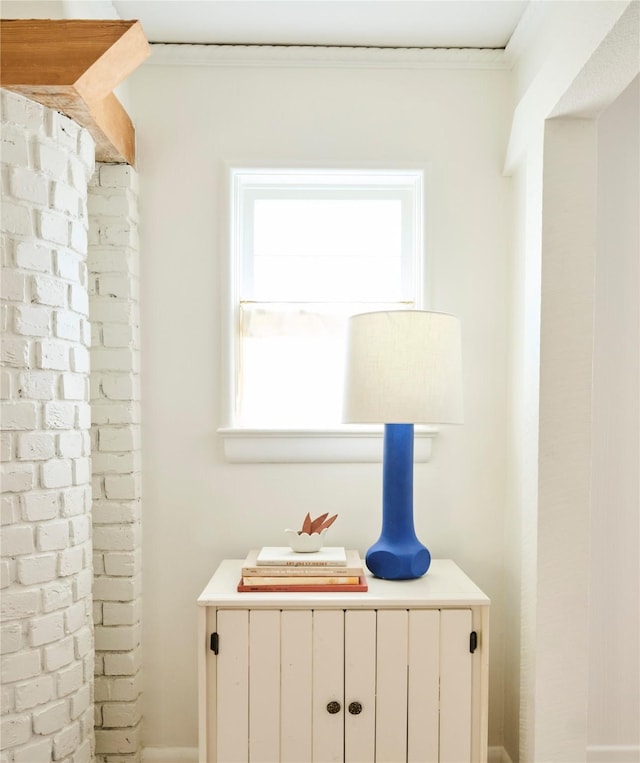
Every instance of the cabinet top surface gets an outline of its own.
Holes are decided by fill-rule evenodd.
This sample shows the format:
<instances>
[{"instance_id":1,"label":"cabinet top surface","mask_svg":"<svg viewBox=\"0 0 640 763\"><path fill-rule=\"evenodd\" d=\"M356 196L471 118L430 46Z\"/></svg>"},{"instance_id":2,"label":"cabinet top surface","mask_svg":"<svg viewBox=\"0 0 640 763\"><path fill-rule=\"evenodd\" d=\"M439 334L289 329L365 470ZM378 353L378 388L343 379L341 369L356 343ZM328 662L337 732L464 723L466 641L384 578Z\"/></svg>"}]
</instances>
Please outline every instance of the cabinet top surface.
<instances>
[{"instance_id":1,"label":"cabinet top surface","mask_svg":"<svg viewBox=\"0 0 640 763\"><path fill-rule=\"evenodd\" d=\"M334 608L338 606L348 608L369 608L378 606L403 608L410 607L432 607L489 606L489 599L452 560L433 560L429 569L423 577L414 580L392 581L375 578L367 571L368 591L359 593L329 592L306 593L286 592L237 592L237 586L240 579L243 560L225 560L220 565L202 592L197 601L200 606L216 606L228 608Z\"/></svg>"}]
</instances>

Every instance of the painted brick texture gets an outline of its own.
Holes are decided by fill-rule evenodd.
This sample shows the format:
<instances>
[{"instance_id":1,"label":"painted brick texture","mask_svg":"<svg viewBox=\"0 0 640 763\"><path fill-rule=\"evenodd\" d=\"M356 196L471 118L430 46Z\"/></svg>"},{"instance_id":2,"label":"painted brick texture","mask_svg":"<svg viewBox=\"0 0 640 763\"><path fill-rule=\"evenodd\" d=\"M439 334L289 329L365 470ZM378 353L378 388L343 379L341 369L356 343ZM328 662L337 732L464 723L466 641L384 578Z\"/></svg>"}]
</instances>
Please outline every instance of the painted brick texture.
<instances>
[{"instance_id":1,"label":"painted brick texture","mask_svg":"<svg viewBox=\"0 0 640 763\"><path fill-rule=\"evenodd\" d=\"M94 145L89 133L61 114L5 90L1 91L2 148L1 153L2 204L1 357L2 458L1 639L2 717L0 735L3 763L50 761L77 763L92 760L94 751L93 712L93 665L91 504L88 277L86 263L88 235L87 184L94 170Z\"/></svg>"},{"instance_id":2,"label":"painted brick texture","mask_svg":"<svg viewBox=\"0 0 640 763\"><path fill-rule=\"evenodd\" d=\"M99 164L89 187L89 308L92 320L91 379L93 496L94 606L96 660L95 691L96 757L102 763L118 763L141 760L141 505L139 315L138 291L139 263L137 224L137 174L129 165Z\"/></svg>"}]
</instances>

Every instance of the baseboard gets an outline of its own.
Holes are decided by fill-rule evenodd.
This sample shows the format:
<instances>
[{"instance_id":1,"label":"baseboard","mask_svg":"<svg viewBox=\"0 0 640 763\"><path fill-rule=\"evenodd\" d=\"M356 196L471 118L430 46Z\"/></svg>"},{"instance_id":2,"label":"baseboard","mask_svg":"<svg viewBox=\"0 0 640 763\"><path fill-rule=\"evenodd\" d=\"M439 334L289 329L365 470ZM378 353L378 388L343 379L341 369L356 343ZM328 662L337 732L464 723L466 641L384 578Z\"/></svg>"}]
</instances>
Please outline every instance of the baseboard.
<instances>
[{"instance_id":1,"label":"baseboard","mask_svg":"<svg viewBox=\"0 0 640 763\"><path fill-rule=\"evenodd\" d=\"M586 763L640 763L640 745L630 745L626 746L591 746L587 748ZM507 752L503 747L496 746L488 748L488 763L512 763L511 759Z\"/></svg>"},{"instance_id":2,"label":"baseboard","mask_svg":"<svg viewBox=\"0 0 640 763\"><path fill-rule=\"evenodd\" d=\"M587 763L640 763L640 745L611 746L589 746L587 749Z\"/></svg>"},{"instance_id":3,"label":"baseboard","mask_svg":"<svg viewBox=\"0 0 640 763\"><path fill-rule=\"evenodd\" d=\"M503 747L500 746L488 747L488 763L512 763L511 759L507 752Z\"/></svg>"},{"instance_id":4,"label":"baseboard","mask_svg":"<svg viewBox=\"0 0 640 763\"><path fill-rule=\"evenodd\" d=\"M198 748L194 747L149 747L144 748L142 757L143 763L198 763Z\"/></svg>"}]
</instances>

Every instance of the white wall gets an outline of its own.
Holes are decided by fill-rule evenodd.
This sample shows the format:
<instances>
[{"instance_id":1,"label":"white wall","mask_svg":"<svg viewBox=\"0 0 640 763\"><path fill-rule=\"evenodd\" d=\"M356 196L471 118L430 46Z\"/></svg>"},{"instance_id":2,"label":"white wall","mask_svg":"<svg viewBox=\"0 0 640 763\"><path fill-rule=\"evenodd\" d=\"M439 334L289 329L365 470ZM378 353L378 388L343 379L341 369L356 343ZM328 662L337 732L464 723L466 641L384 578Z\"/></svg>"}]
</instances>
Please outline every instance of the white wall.
<instances>
[{"instance_id":1,"label":"white wall","mask_svg":"<svg viewBox=\"0 0 640 763\"><path fill-rule=\"evenodd\" d=\"M639 494L638 470L640 462L638 426L639 417L640 279L640 242L639 149L640 79L636 79L598 120L598 245L596 269L593 417L593 447L590 594L589 746L607 749L593 752L590 760L619 760L620 747L635 745L635 756L640 750L640 671L638 645L640 637Z\"/></svg>"},{"instance_id":2,"label":"white wall","mask_svg":"<svg viewBox=\"0 0 640 763\"><path fill-rule=\"evenodd\" d=\"M138 133L142 264L143 410L145 745L187 747L196 745L196 680L195 599L222 557L242 557L250 547L282 542L282 529L305 515L330 509L339 513L331 539L364 552L379 532L381 480L380 464L237 465L225 463L216 429L221 423L221 379L224 371L220 327L224 227L223 162L334 163L429 164L429 267L432 307L459 313L463 325L466 419L463 427L444 429L435 443L432 462L415 467L417 533L437 557L453 557L492 598L491 713L490 744L502 742L503 542L507 264L510 244L510 181L501 176L510 111L509 74L501 70L342 67L158 66L152 60L131 77L131 113Z\"/></svg>"}]
</instances>

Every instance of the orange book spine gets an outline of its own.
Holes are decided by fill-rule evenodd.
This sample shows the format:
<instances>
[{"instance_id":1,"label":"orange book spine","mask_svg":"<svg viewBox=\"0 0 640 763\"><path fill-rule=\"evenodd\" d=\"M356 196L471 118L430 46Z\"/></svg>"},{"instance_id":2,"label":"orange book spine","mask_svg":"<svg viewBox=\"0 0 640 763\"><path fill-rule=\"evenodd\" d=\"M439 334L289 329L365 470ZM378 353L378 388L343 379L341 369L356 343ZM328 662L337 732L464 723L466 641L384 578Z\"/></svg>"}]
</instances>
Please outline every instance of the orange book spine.
<instances>
[{"instance_id":1,"label":"orange book spine","mask_svg":"<svg viewBox=\"0 0 640 763\"><path fill-rule=\"evenodd\" d=\"M259 585L247 584L241 579L237 587L238 592L290 592L294 593L309 592L339 592L343 593L354 592L364 592L368 591L368 585L365 577L361 576L358 583L352 584L326 584L310 585L306 583L302 583L294 585L283 585L280 583L276 585Z\"/></svg>"}]
</instances>

